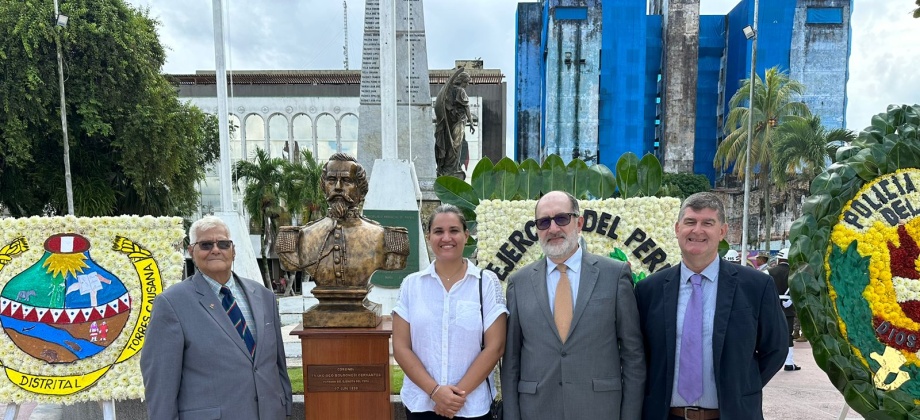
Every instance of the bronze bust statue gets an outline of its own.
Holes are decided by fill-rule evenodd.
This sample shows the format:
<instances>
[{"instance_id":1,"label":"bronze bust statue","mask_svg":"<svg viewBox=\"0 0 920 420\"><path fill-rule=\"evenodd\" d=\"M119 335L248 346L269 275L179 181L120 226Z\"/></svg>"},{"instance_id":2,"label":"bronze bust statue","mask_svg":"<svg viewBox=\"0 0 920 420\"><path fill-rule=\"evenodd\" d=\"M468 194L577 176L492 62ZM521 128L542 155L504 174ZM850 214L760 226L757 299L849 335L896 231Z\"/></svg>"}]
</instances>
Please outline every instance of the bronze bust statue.
<instances>
[{"instance_id":1,"label":"bronze bust statue","mask_svg":"<svg viewBox=\"0 0 920 420\"><path fill-rule=\"evenodd\" d=\"M379 306L366 300L371 275L377 270L399 270L405 268L409 250L408 230L401 227L386 227L362 216L360 206L368 191L368 180L365 170L353 157L343 153L336 153L325 163L320 181L329 207L326 217L302 227L288 226L280 228L276 248L282 267L289 271L307 271L316 283L313 293L320 303L304 313L304 327L375 327L379 322Z\"/></svg>"}]
</instances>

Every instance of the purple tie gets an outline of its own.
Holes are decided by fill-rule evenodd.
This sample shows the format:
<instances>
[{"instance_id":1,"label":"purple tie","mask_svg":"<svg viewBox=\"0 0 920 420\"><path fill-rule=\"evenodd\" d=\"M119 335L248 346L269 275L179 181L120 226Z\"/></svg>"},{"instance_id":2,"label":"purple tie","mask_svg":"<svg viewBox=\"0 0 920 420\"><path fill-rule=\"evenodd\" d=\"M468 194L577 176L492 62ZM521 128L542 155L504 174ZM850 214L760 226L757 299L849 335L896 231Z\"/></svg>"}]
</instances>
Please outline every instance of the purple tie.
<instances>
[{"instance_id":1,"label":"purple tie","mask_svg":"<svg viewBox=\"0 0 920 420\"><path fill-rule=\"evenodd\" d=\"M679 364L678 393L688 404L692 404L703 395L702 364L703 353L702 348L702 290L701 286L702 278L701 274L693 274L690 278L693 289L684 316L683 328L681 338L681 347Z\"/></svg>"}]
</instances>

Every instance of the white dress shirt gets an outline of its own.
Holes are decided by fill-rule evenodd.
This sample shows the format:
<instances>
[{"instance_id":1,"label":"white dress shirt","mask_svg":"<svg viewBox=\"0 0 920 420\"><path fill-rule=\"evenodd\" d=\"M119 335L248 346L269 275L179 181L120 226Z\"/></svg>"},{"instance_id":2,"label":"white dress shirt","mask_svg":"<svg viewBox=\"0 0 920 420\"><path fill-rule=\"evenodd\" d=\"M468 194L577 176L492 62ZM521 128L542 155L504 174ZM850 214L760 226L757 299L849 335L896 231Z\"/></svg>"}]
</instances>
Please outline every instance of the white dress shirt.
<instances>
[{"instance_id":1,"label":"white dress shirt","mask_svg":"<svg viewBox=\"0 0 920 420\"><path fill-rule=\"evenodd\" d=\"M580 282L580 273L582 265L582 258L583 252L581 247L579 246L574 254L564 261L567 267L567 273L571 288L573 309L577 301L578 290ZM557 264L546 258L547 264L547 271L546 275L549 300L550 313L554 313L554 306L556 290L561 277L561 274L557 268Z\"/></svg>"},{"instance_id":2,"label":"white dress shirt","mask_svg":"<svg viewBox=\"0 0 920 420\"><path fill-rule=\"evenodd\" d=\"M447 291L436 273L433 262L424 270L407 276L402 283L398 301L392 312L409 323L412 349L430 375L439 385L456 385L464 375L481 351L480 346L484 331L502 314L508 312L502 287L496 275L490 271L483 271L482 286L482 317L480 310L480 293L478 289L480 269L468 262L466 274ZM495 395L495 378L490 373L491 395L485 381L469 393L465 404L456 415L460 417L478 417L487 414L491 403L491 397ZM429 390L422 390L406 376L400 395L405 406L412 412L434 411L434 403L428 395Z\"/></svg>"}]
</instances>

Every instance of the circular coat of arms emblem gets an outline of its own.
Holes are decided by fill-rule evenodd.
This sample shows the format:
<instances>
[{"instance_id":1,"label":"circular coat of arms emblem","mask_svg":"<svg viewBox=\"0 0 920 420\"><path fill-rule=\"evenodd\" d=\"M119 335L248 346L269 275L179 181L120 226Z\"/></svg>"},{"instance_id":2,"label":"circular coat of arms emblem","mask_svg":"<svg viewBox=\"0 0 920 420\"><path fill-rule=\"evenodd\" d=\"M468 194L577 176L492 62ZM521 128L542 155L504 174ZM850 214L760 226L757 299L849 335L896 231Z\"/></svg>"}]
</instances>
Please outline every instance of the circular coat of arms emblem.
<instances>
[{"instance_id":1,"label":"circular coat of arms emblem","mask_svg":"<svg viewBox=\"0 0 920 420\"><path fill-rule=\"evenodd\" d=\"M815 360L845 397L849 406L867 418L920 418L920 248L920 106L890 106L886 114L879 114L851 145L838 150L835 163L814 179L800 219L796 220L790 232L793 242L790 259L792 268L791 287L803 331L811 342Z\"/></svg>"}]
</instances>

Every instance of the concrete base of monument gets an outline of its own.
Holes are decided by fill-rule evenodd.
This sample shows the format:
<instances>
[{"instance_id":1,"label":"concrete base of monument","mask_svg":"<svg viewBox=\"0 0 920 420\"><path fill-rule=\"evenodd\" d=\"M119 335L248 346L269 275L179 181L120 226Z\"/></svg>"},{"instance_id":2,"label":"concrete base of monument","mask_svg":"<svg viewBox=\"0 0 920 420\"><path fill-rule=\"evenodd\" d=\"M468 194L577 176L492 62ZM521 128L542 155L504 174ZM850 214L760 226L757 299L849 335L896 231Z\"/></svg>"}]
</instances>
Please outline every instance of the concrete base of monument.
<instances>
[{"instance_id":1,"label":"concrete base of monument","mask_svg":"<svg viewBox=\"0 0 920 420\"><path fill-rule=\"evenodd\" d=\"M419 202L422 198L422 192L419 188L420 179L417 175L415 163L397 159L377 159L374 164L374 171L371 176L368 193L363 210L366 216L386 226L400 226L408 229L410 242L410 254L405 269L397 271L376 271L371 279L372 288L368 296L370 300L381 304L383 314L390 314L398 299L399 287L403 278L429 265L428 249L420 217Z\"/></svg>"},{"instance_id":2,"label":"concrete base of monument","mask_svg":"<svg viewBox=\"0 0 920 420\"><path fill-rule=\"evenodd\" d=\"M83 402L72 405L61 406L62 414L56 419L79 420L97 420L103 418L101 406L98 402ZM116 414L119 418L135 420L148 420L146 403L140 400L123 400L115 402ZM294 403L290 419L306 419L304 395L293 395ZM391 395L390 400L394 415L393 420L406 420L405 410L399 395Z\"/></svg>"}]
</instances>

